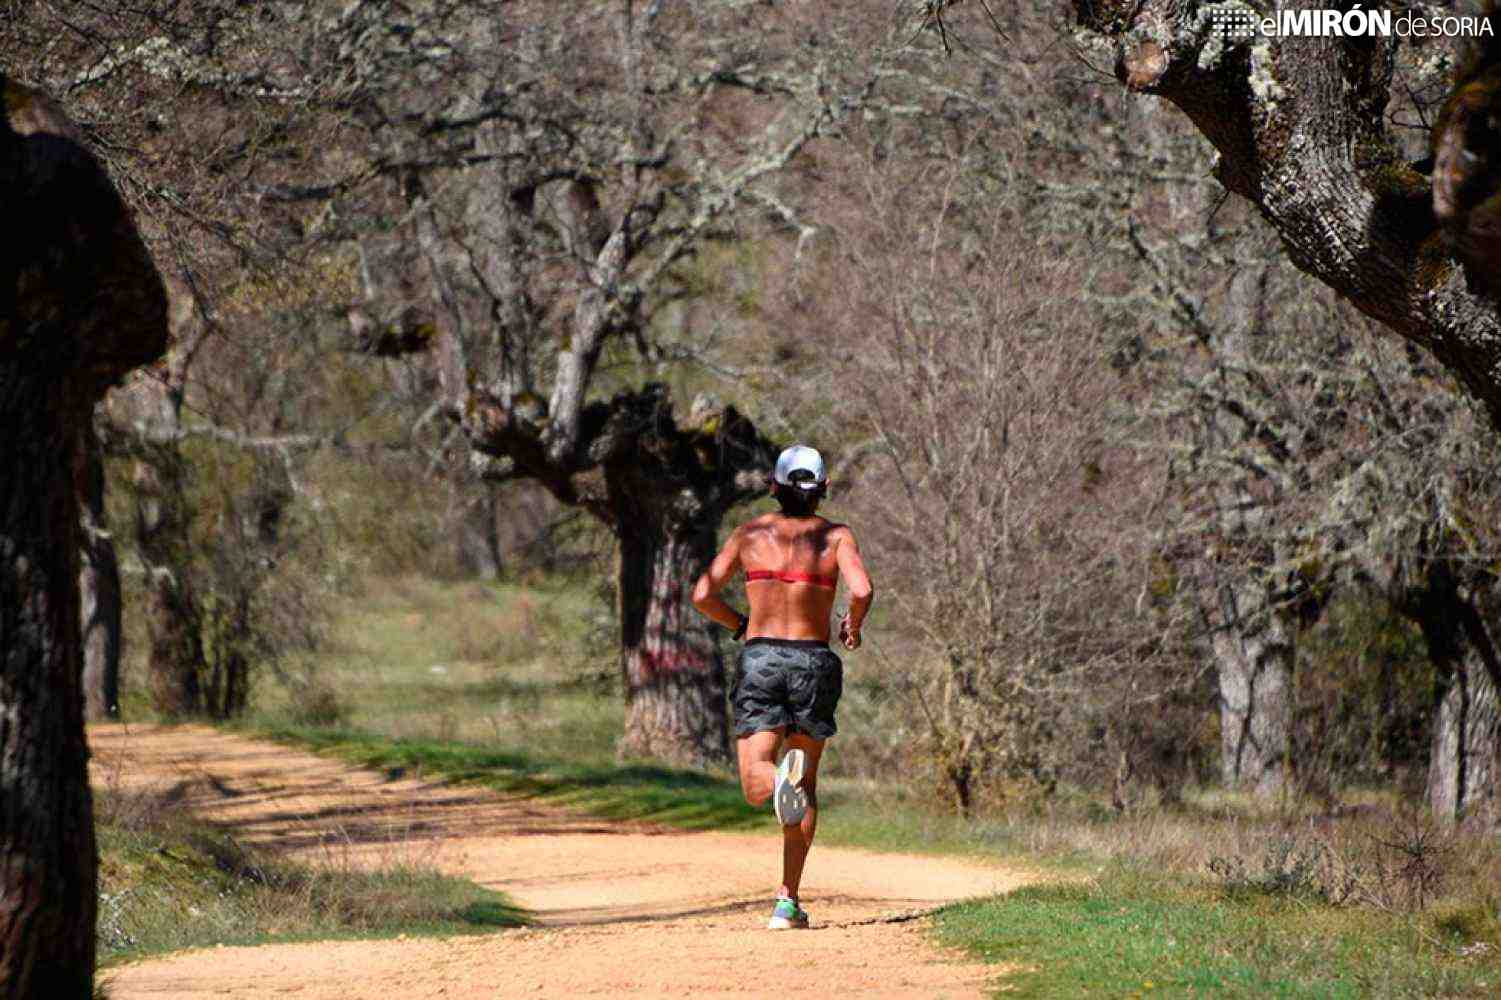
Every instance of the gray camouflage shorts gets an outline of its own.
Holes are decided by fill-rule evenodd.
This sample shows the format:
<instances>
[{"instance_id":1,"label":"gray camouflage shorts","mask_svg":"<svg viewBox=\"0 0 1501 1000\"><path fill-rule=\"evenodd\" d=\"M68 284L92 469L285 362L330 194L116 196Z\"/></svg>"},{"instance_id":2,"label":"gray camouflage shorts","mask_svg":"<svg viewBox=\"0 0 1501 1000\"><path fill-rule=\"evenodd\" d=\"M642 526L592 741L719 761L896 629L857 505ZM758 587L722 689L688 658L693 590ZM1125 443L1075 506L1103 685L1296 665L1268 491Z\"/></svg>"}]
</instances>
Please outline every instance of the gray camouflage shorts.
<instances>
[{"instance_id":1,"label":"gray camouflage shorts","mask_svg":"<svg viewBox=\"0 0 1501 1000\"><path fill-rule=\"evenodd\" d=\"M823 641L753 638L746 642L740 658L740 675L732 700L737 738L786 725L788 732L801 732L815 739L827 739L836 733L834 713L842 692L842 662Z\"/></svg>"}]
</instances>

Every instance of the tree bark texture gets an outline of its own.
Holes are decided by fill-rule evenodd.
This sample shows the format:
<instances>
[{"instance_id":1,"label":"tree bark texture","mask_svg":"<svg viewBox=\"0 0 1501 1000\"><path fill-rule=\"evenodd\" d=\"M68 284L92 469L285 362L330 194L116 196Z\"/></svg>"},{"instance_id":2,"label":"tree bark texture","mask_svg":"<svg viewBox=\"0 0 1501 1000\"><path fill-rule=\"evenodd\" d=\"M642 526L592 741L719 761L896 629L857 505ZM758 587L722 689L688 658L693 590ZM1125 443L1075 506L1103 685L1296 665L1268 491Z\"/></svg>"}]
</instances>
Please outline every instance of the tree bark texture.
<instances>
[{"instance_id":1,"label":"tree bark texture","mask_svg":"<svg viewBox=\"0 0 1501 1000\"><path fill-rule=\"evenodd\" d=\"M212 626L200 633L214 649L212 655L205 656L200 686L195 675L193 684L201 690L201 704L206 713L215 719L229 719L243 712L248 703L251 663L248 650L253 639L252 630L251 596L247 591L221 597L222 606L215 609Z\"/></svg>"},{"instance_id":2,"label":"tree bark texture","mask_svg":"<svg viewBox=\"0 0 1501 1000\"><path fill-rule=\"evenodd\" d=\"M625 732L620 749L623 756L648 757L694 765L729 760L725 668L714 633L719 627L695 611L690 599L691 587L715 556L717 523L673 524L658 515L620 526L618 597L622 635L622 665L626 696Z\"/></svg>"},{"instance_id":3,"label":"tree bark texture","mask_svg":"<svg viewBox=\"0 0 1501 1000\"><path fill-rule=\"evenodd\" d=\"M1244 550L1251 566L1237 579L1220 579L1216 585L1217 625L1213 640L1220 694L1222 779L1227 787L1247 789L1263 797L1282 793L1289 774L1296 631L1275 607L1269 580L1276 553L1264 540L1274 535L1276 511L1252 501L1252 484L1248 476L1238 476L1216 484L1220 511L1217 528L1224 543ZM1256 352L1254 344L1264 311L1266 267L1244 267L1231 276L1222 320L1218 325L1222 356L1230 365L1249 365ZM1211 449L1225 450L1246 432L1217 408L1206 413L1199 433Z\"/></svg>"},{"instance_id":4,"label":"tree bark texture","mask_svg":"<svg viewBox=\"0 0 1501 1000\"><path fill-rule=\"evenodd\" d=\"M1473 647L1445 680L1445 690L1435 718L1427 786L1429 804L1436 816L1448 821L1471 821L1490 826L1498 821L1497 755L1501 742L1501 708L1498 704L1497 692Z\"/></svg>"},{"instance_id":5,"label":"tree bark texture","mask_svg":"<svg viewBox=\"0 0 1501 1000\"><path fill-rule=\"evenodd\" d=\"M1286 254L1300 269L1336 290L1364 313L1433 352L1501 426L1501 317L1473 263L1462 263L1435 214L1431 178L1401 158L1387 133L1384 114L1392 82L1396 39L1369 37L1289 37L1236 39L1214 24L1211 5L1191 0L1073 0L1078 22L1114 43L1116 76L1132 90L1161 96L1184 111L1220 154L1215 174L1226 188L1249 199L1279 234ZM1298 0L1278 7L1308 9L1330 6L1322 0Z\"/></svg>"},{"instance_id":6,"label":"tree bark texture","mask_svg":"<svg viewBox=\"0 0 1501 1000\"><path fill-rule=\"evenodd\" d=\"M505 472L537 480L564 504L581 506L611 528L619 542L619 593L627 715L621 753L691 765L728 760L726 680L713 625L696 613L686 595L713 557L718 529L730 508L764 492L777 449L744 416L705 397L696 400L685 424L678 423L667 387L656 383L583 406L577 416L577 444L558 458L541 423L526 419L493 397L472 390L463 411L463 426L475 451L493 458Z\"/></svg>"},{"instance_id":7,"label":"tree bark texture","mask_svg":"<svg viewBox=\"0 0 1501 1000\"><path fill-rule=\"evenodd\" d=\"M1427 783L1427 798L1435 816L1446 822L1472 822L1486 826L1501 821L1498 784L1501 749L1501 704L1494 679L1497 651L1490 632L1474 602L1441 572L1418 606L1419 618L1439 679L1440 698L1434 718Z\"/></svg>"},{"instance_id":8,"label":"tree bark texture","mask_svg":"<svg viewBox=\"0 0 1501 1000\"><path fill-rule=\"evenodd\" d=\"M106 525L104 508L105 482L102 448L92 422L83 430L80 555L81 559L80 586L84 698L86 719L95 720L118 718L119 677L122 628L122 600L118 561L114 544Z\"/></svg>"},{"instance_id":9,"label":"tree bark texture","mask_svg":"<svg viewBox=\"0 0 1501 1000\"><path fill-rule=\"evenodd\" d=\"M1427 566L1422 585L1403 594L1398 606L1420 626L1438 681L1437 703L1433 721L1426 792L1435 817L1445 822L1470 821L1489 824L1501 819L1498 809L1498 755L1501 751L1501 706L1498 702L1496 678L1499 667L1497 650L1473 588L1464 584L1445 561L1437 560Z\"/></svg>"},{"instance_id":10,"label":"tree bark texture","mask_svg":"<svg viewBox=\"0 0 1501 1000\"><path fill-rule=\"evenodd\" d=\"M193 581L190 533L193 517L187 494L189 471L182 449L182 408L188 371L208 332L194 294L182 280L167 274L168 321L172 350L150 377L137 379L110 396L106 411L114 432L110 444L132 460L135 552L147 576L142 609L147 628L146 684L155 710L169 717L196 715L205 711L203 692L205 665L203 619Z\"/></svg>"},{"instance_id":11,"label":"tree bark texture","mask_svg":"<svg viewBox=\"0 0 1501 1000\"><path fill-rule=\"evenodd\" d=\"M0 244L0 469L0 669L0 999L90 998L93 978L97 863L87 771L81 684L79 575L80 489L85 467L83 443L94 405L111 383L160 354L166 343L165 294L148 253L103 169L84 148L77 133L48 99L0 78L0 210L7 232Z\"/></svg>"},{"instance_id":12,"label":"tree bark texture","mask_svg":"<svg viewBox=\"0 0 1501 1000\"><path fill-rule=\"evenodd\" d=\"M1221 587L1220 600L1223 627L1216 631L1213 643L1219 682L1220 697L1223 781L1228 787L1249 789L1259 795L1269 796L1279 794L1286 784L1291 715L1294 649L1292 628L1277 614L1266 609L1266 596L1250 592L1255 586L1237 588L1227 585Z\"/></svg>"}]
</instances>

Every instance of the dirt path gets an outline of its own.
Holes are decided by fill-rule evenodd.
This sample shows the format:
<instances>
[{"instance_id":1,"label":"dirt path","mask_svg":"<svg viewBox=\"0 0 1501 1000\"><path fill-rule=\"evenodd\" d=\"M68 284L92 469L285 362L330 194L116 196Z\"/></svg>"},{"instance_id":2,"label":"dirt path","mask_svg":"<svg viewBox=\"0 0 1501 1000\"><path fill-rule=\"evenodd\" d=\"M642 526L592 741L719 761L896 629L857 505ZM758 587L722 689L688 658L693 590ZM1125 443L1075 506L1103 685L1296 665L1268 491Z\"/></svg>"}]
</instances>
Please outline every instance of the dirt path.
<instances>
[{"instance_id":1,"label":"dirt path","mask_svg":"<svg viewBox=\"0 0 1501 1000\"><path fill-rule=\"evenodd\" d=\"M371 998L719 995L764 996L979 997L998 969L942 954L927 941L920 920L882 922L880 918L927 909L960 898L1009 890L1028 881L1027 873L951 859L814 847L802 890L815 929L776 934L763 930L779 871L779 840L773 831L752 835L691 833L639 824L600 821L487 790L400 778L202 727L100 726L91 729L96 784L173 786L196 814L233 827L245 842L354 864L417 860L503 891L537 918L538 926L477 937L317 943L192 951L109 970L112 999L230 997Z\"/></svg>"}]
</instances>

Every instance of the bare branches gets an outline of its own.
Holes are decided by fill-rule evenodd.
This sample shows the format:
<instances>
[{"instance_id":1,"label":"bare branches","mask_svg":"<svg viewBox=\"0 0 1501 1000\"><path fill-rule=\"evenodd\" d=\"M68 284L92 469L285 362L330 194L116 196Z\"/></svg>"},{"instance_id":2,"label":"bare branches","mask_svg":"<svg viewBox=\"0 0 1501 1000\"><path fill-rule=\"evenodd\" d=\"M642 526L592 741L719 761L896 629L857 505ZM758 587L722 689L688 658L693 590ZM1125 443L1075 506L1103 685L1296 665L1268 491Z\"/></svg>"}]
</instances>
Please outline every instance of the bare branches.
<instances>
[{"instance_id":1,"label":"bare branches","mask_svg":"<svg viewBox=\"0 0 1501 1000\"><path fill-rule=\"evenodd\" d=\"M1074 6L1080 22L1114 44L1117 76L1131 89L1163 96L1183 110L1221 153L1215 174L1227 188L1251 200L1278 231L1287 254L1298 267L1338 291L1363 312L1438 355L1501 424L1501 323L1493 302L1470 291L1438 233L1428 180L1400 156L1400 147L1384 129L1396 48L1384 41L1334 38L1231 38L1213 25L1207 6L1170 0L1077 1Z\"/></svg>"},{"instance_id":2,"label":"bare branches","mask_svg":"<svg viewBox=\"0 0 1501 1000\"><path fill-rule=\"evenodd\" d=\"M914 8L913 17L918 23L917 32L928 30L937 31L946 56L952 54L948 27L944 20L945 12L964 3L964 0L901 0L905 4L910 3ZM990 6L989 0L975 0L985 13L994 32L1004 40L1008 37Z\"/></svg>"}]
</instances>

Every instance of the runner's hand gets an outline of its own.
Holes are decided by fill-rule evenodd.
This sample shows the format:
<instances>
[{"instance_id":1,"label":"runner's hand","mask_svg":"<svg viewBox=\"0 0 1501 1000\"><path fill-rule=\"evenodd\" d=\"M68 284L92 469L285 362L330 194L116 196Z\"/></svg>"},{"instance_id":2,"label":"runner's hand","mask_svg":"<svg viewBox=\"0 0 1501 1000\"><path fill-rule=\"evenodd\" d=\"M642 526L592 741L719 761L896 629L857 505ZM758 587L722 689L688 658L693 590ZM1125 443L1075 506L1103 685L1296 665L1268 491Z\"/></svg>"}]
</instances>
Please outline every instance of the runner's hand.
<instances>
[{"instance_id":1,"label":"runner's hand","mask_svg":"<svg viewBox=\"0 0 1501 1000\"><path fill-rule=\"evenodd\" d=\"M861 644L861 637L858 629L851 630L848 612L840 619L839 637L841 642L847 650L853 651L859 648Z\"/></svg>"}]
</instances>

